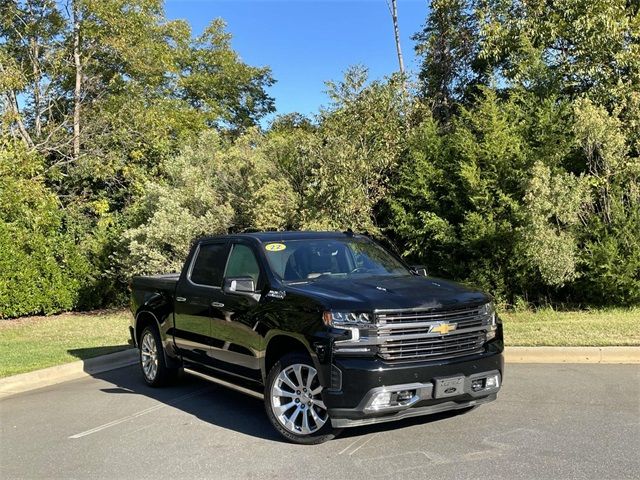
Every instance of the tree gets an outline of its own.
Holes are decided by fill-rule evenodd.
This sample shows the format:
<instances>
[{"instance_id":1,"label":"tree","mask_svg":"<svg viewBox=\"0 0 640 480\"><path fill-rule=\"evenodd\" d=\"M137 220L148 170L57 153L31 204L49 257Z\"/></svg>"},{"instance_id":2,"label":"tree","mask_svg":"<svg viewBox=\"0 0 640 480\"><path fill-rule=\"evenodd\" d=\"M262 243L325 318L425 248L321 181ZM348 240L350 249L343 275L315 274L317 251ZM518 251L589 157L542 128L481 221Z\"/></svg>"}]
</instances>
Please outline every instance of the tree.
<instances>
[{"instance_id":1,"label":"tree","mask_svg":"<svg viewBox=\"0 0 640 480\"><path fill-rule=\"evenodd\" d=\"M2 95L3 133L19 139L29 148L36 148L41 151L50 151L57 150L59 146L52 144L51 139L55 133L66 125L60 120L59 111L63 98L56 81L62 74L64 67L64 59L60 52L65 21L53 0L33 0L29 1L6 1L0 7L0 70L2 77L0 84L0 94Z\"/></svg>"},{"instance_id":2,"label":"tree","mask_svg":"<svg viewBox=\"0 0 640 480\"><path fill-rule=\"evenodd\" d=\"M188 54L179 59L180 74L178 80L179 93L190 105L206 115L208 124L212 126L227 126L237 132L256 125L263 116L274 111L274 100L266 93L265 88L273 85L274 81L268 68L252 67L241 62L229 43L232 36L225 31L226 24L220 19L215 19L189 47Z\"/></svg>"},{"instance_id":3,"label":"tree","mask_svg":"<svg viewBox=\"0 0 640 480\"><path fill-rule=\"evenodd\" d=\"M405 72L404 63L401 46L398 22L397 5L397 0L387 0L387 4L389 9L393 24L395 44L397 53L399 67L399 71L403 76Z\"/></svg>"},{"instance_id":4,"label":"tree","mask_svg":"<svg viewBox=\"0 0 640 480\"><path fill-rule=\"evenodd\" d=\"M560 102L538 103L526 92L515 93L509 101L501 101L493 90L485 88L477 106L462 110L447 131L443 133L439 121L428 117L409 139L407 155L401 163L392 194L388 199L390 215L389 233L404 247L404 254L416 262L428 265L432 272L456 278L484 287L504 302L513 303L520 297L535 301L547 301L580 276L580 238L585 206L589 200L587 179L564 170L562 162L573 153L574 145L566 137L571 128L566 106Z\"/></svg>"},{"instance_id":5,"label":"tree","mask_svg":"<svg viewBox=\"0 0 640 480\"><path fill-rule=\"evenodd\" d=\"M640 86L640 59L636 47L640 38L640 18L638 14L638 2L623 0L564 0L559 2L535 1L490 2L483 29L484 37L481 56L487 59L507 85L514 84L537 90L541 94L555 93L574 98L586 96L608 108L612 108Z\"/></svg>"},{"instance_id":6,"label":"tree","mask_svg":"<svg viewBox=\"0 0 640 480\"><path fill-rule=\"evenodd\" d=\"M416 53L423 59L419 75L421 98L428 103L435 117L440 120L447 121L453 113L457 103L465 103L473 85L480 81L479 50L479 26L474 7L474 0L431 0L430 12L423 30L414 35Z\"/></svg>"},{"instance_id":7,"label":"tree","mask_svg":"<svg viewBox=\"0 0 640 480\"><path fill-rule=\"evenodd\" d=\"M124 233L124 249L120 261L126 274L153 273L180 270L193 239L204 235L240 232L248 228L271 229L282 229L290 226L295 207L291 190L282 173L263 154L264 137L254 129L234 143L213 132L204 132L194 145L185 147L177 157L167 161L163 178L150 180L145 189L146 193L130 214L138 218L137 225Z\"/></svg>"},{"instance_id":8,"label":"tree","mask_svg":"<svg viewBox=\"0 0 640 480\"><path fill-rule=\"evenodd\" d=\"M576 122L573 126L575 140L586 157L591 198L583 217L584 228L581 233L584 252L582 263L583 274L578 283L587 297L599 303L633 304L640 302L640 207L640 158L631 146L625 133L626 129L623 123L618 117L607 112L606 108L596 105L590 100L581 100L575 103Z\"/></svg>"},{"instance_id":9,"label":"tree","mask_svg":"<svg viewBox=\"0 0 640 480\"><path fill-rule=\"evenodd\" d=\"M565 300L592 303L631 303L637 299L639 223L637 219L640 122L640 53L636 47L640 36L640 19L637 2L569 0L558 2L535 1L434 0L424 30L416 36L423 61L420 77L422 100L432 107L437 127L425 120L430 135L415 137L423 147L412 145L401 166L398 187L389 202L393 212L390 231L407 245L407 255L425 256L443 259L446 273L485 285L511 302L519 296L535 301Z\"/></svg>"},{"instance_id":10,"label":"tree","mask_svg":"<svg viewBox=\"0 0 640 480\"><path fill-rule=\"evenodd\" d=\"M81 155L92 155L93 135L99 135L102 127L94 128L88 123L103 115L94 114L114 102L114 97L139 98L147 104L162 104L200 115L201 128L207 125L239 131L255 125L265 115L273 111L273 101L264 90L273 83L269 69L249 66L240 61L230 44L230 37L222 20L214 20L199 38L193 39L189 28L183 21L165 21L160 0L72 0L66 6L51 0L8 0L0 10L0 57L5 80L2 85L5 124L29 146L47 154L49 162L67 166L77 164ZM44 120L53 123L43 144L36 144L34 137L42 137Z\"/></svg>"},{"instance_id":11,"label":"tree","mask_svg":"<svg viewBox=\"0 0 640 480\"><path fill-rule=\"evenodd\" d=\"M233 51L223 21L215 20L199 38L193 38L187 22L166 20L160 0L71 0L64 2L49 0L8 0L0 4L0 87L1 141L21 142L27 156L35 155L43 161L38 180L44 189L56 199L60 207L59 233L77 254L95 268L87 276L95 287L71 283L93 294L93 304L112 301L121 276L112 262L122 232L135 226L134 210L139 199L143 198L151 176L164 177L170 160L208 128L236 136L258 124L262 117L273 110L273 101L265 89L274 82L268 68L248 66ZM74 306L84 302L77 297Z\"/></svg>"},{"instance_id":12,"label":"tree","mask_svg":"<svg viewBox=\"0 0 640 480\"><path fill-rule=\"evenodd\" d=\"M327 82L330 106L322 110L318 119L319 127L307 150L307 157L300 160L308 166L307 183L303 195L302 205L306 218L303 224L306 228L366 230L372 232L378 232L375 212L379 202L386 196L388 175L397 163L407 132L407 124L405 120L410 113L407 104L402 76L393 76L385 80L368 82L366 68L353 67L346 71L343 80L336 82Z\"/></svg>"}]
</instances>

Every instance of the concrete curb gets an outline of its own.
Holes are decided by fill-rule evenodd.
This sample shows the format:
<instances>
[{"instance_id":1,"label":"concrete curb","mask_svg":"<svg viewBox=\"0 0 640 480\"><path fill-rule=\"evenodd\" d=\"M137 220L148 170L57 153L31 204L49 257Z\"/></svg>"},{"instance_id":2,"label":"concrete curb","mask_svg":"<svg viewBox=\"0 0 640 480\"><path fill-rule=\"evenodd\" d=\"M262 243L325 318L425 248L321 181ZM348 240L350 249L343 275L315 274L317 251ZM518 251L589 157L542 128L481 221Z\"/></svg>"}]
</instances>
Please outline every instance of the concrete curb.
<instances>
[{"instance_id":1,"label":"concrete curb","mask_svg":"<svg viewBox=\"0 0 640 480\"><path fill-rule=\"evenodd\" d=\"M12 395L60 383L127 366L137 363L138 359L138 350L132 348L120 352L79 361L0 379L0 399ZM640 347L506 347L505 352L505 363L583 363L606 364L640 364Z\"/></svg>"},{"instance_id":2,"label":"concrete curb","mask_svg":"<svg viewBox=\"0 0 640 480\"><path fill-rule=\"evenodd\" d=\"M640 347L542 347L505 347L505 362L510 363L584 363L607 364L640 364Z\"/></svg>"},{"instance_id":3,"label":"concrete curb","mask_svg":"<svg viewBox=\"0 0 640 480\"><path fill-rule=\"evenodd\" d=\"M131 365L138 361L138 350L132 348L111 354L73 362L0 379L0 399L12 395L64 382Z\"/></svg>"}]
</instances>

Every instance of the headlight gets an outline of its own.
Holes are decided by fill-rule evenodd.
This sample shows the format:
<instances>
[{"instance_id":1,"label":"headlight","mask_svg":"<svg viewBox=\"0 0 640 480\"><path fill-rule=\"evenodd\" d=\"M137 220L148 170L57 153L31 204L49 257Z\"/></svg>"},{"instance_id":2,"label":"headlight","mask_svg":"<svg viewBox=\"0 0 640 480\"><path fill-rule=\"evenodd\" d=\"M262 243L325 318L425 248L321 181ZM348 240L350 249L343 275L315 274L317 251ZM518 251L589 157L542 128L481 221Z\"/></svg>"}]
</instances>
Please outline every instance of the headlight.
<instances>
[{"instance_id":1,"label":"headlight","mask_svg":"<svg viewBox=\"0 0 640 480\"><path fill-rule=\"evenodd\" d=\"M485 317L490 319L489 324L495 327L496 323L496 313L495 306L493 302L488 302L490 303L484 304L481 308L480 306L479 314Z\"/></svg>"},{"instance_id":2,"label":"headlight","mask_svg":"<svg viewBox=\"0 0 640 480\"><path fill-rule=\"evenodd\" d=\"M325 311L323 314L323 320L326 326L335 326L339 327L346 326L354 326L371 325L371 314L364 312L355 312L333 311Z\"/></svg>"},{"instance_id":3,"label":"headlight","mask_svg":"<svg viewBox=\"0 0 640 480\"><path fill-rule=\"evenodd\" d=\"M497 317L495 309L495 306L493 302L489 302L481 307L478 313L488 319L488 324L489 328L487 332L486 339L487 342L494 339L496 337L497 323Z\"/></svg>"}]
</instances>

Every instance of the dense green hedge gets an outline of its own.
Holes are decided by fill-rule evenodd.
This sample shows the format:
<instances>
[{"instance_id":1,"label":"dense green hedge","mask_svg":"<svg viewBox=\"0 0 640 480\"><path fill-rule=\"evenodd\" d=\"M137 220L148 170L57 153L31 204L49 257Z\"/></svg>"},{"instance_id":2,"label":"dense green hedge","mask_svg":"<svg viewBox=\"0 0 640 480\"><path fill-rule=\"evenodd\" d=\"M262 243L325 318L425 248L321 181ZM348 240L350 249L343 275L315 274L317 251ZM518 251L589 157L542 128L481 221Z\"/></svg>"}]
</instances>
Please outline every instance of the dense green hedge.
<instances>
[{"instance_id":1,"label":"dense green hedge","mask_svg":"<svg viewBox=\"0 0 640 480\"><path fill-rule=\"evenodd\" d=\"M56 196L47 190L41 176L44 166L43 158L20 147L2 142L0 155L0 318L36 313L51 313L76 308L84 279L92 267L63 229L61 220L62 214Z\"/></svg>"},{"instance_id":2,"label":"dense green hedge","mask_svg":"<svg viewBox=\"0 0 640 480\"><path fill-rule=\"evenodd\" d=\"M78 307L78 301L85 276L91 271L91 265L79 253L73 244L60 235L24 230L2 222L0 228L0 270L3 274L0 278L0 314L8 317L40 313L53 313Z\"/></svg>"}]
</instances>

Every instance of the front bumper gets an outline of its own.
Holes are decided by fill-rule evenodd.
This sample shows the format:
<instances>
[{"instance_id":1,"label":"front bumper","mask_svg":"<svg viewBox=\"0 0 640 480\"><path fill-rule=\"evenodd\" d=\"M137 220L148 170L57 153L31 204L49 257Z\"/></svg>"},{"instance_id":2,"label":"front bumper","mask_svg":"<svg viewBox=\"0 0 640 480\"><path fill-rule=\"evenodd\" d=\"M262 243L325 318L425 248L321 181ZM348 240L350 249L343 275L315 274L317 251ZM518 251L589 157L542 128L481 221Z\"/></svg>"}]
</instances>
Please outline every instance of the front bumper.
<instances>
[{"instance_id":1,"label":"front bumper","mask_svg":"<svg viewBox=\"0 0 640 480\"><path fill-rule=\"evenodd\" d=\"M502 383L504 364L502 353L493 351L470 356L439 361L398 364L388 363L378 358L334 358L333 375L339 374L341 380L340 390L324 389L323 396L334 427L340 428L392 421L410 417L466 408L495 400ZM384 392L410 392L405 394L411 397L398 404L377 408L372 404L377 393ZM436 384L439 379L455 378L463 377L453 395L436 399ZM471 387L475 380L481 380L492 376L497 376L498 382L496 387L482 388L476 391Z\"/></svg>"},{"instance_id":2,"label":"front bumper","mask_svg":"<svg viewBox=\"0 0 640 480\"><path fill-rule=\"evenodd\" d=\"M496 393L476 400L462 401L444 401L440 403L418 407L413 407L393 413L389 413L384 415L359 418L331 418L332 427L337 428L347 428L395 421L413 417L438 413L448 411L463 409L490 402L497 398Z\"/></svg>"}]
</instances>

